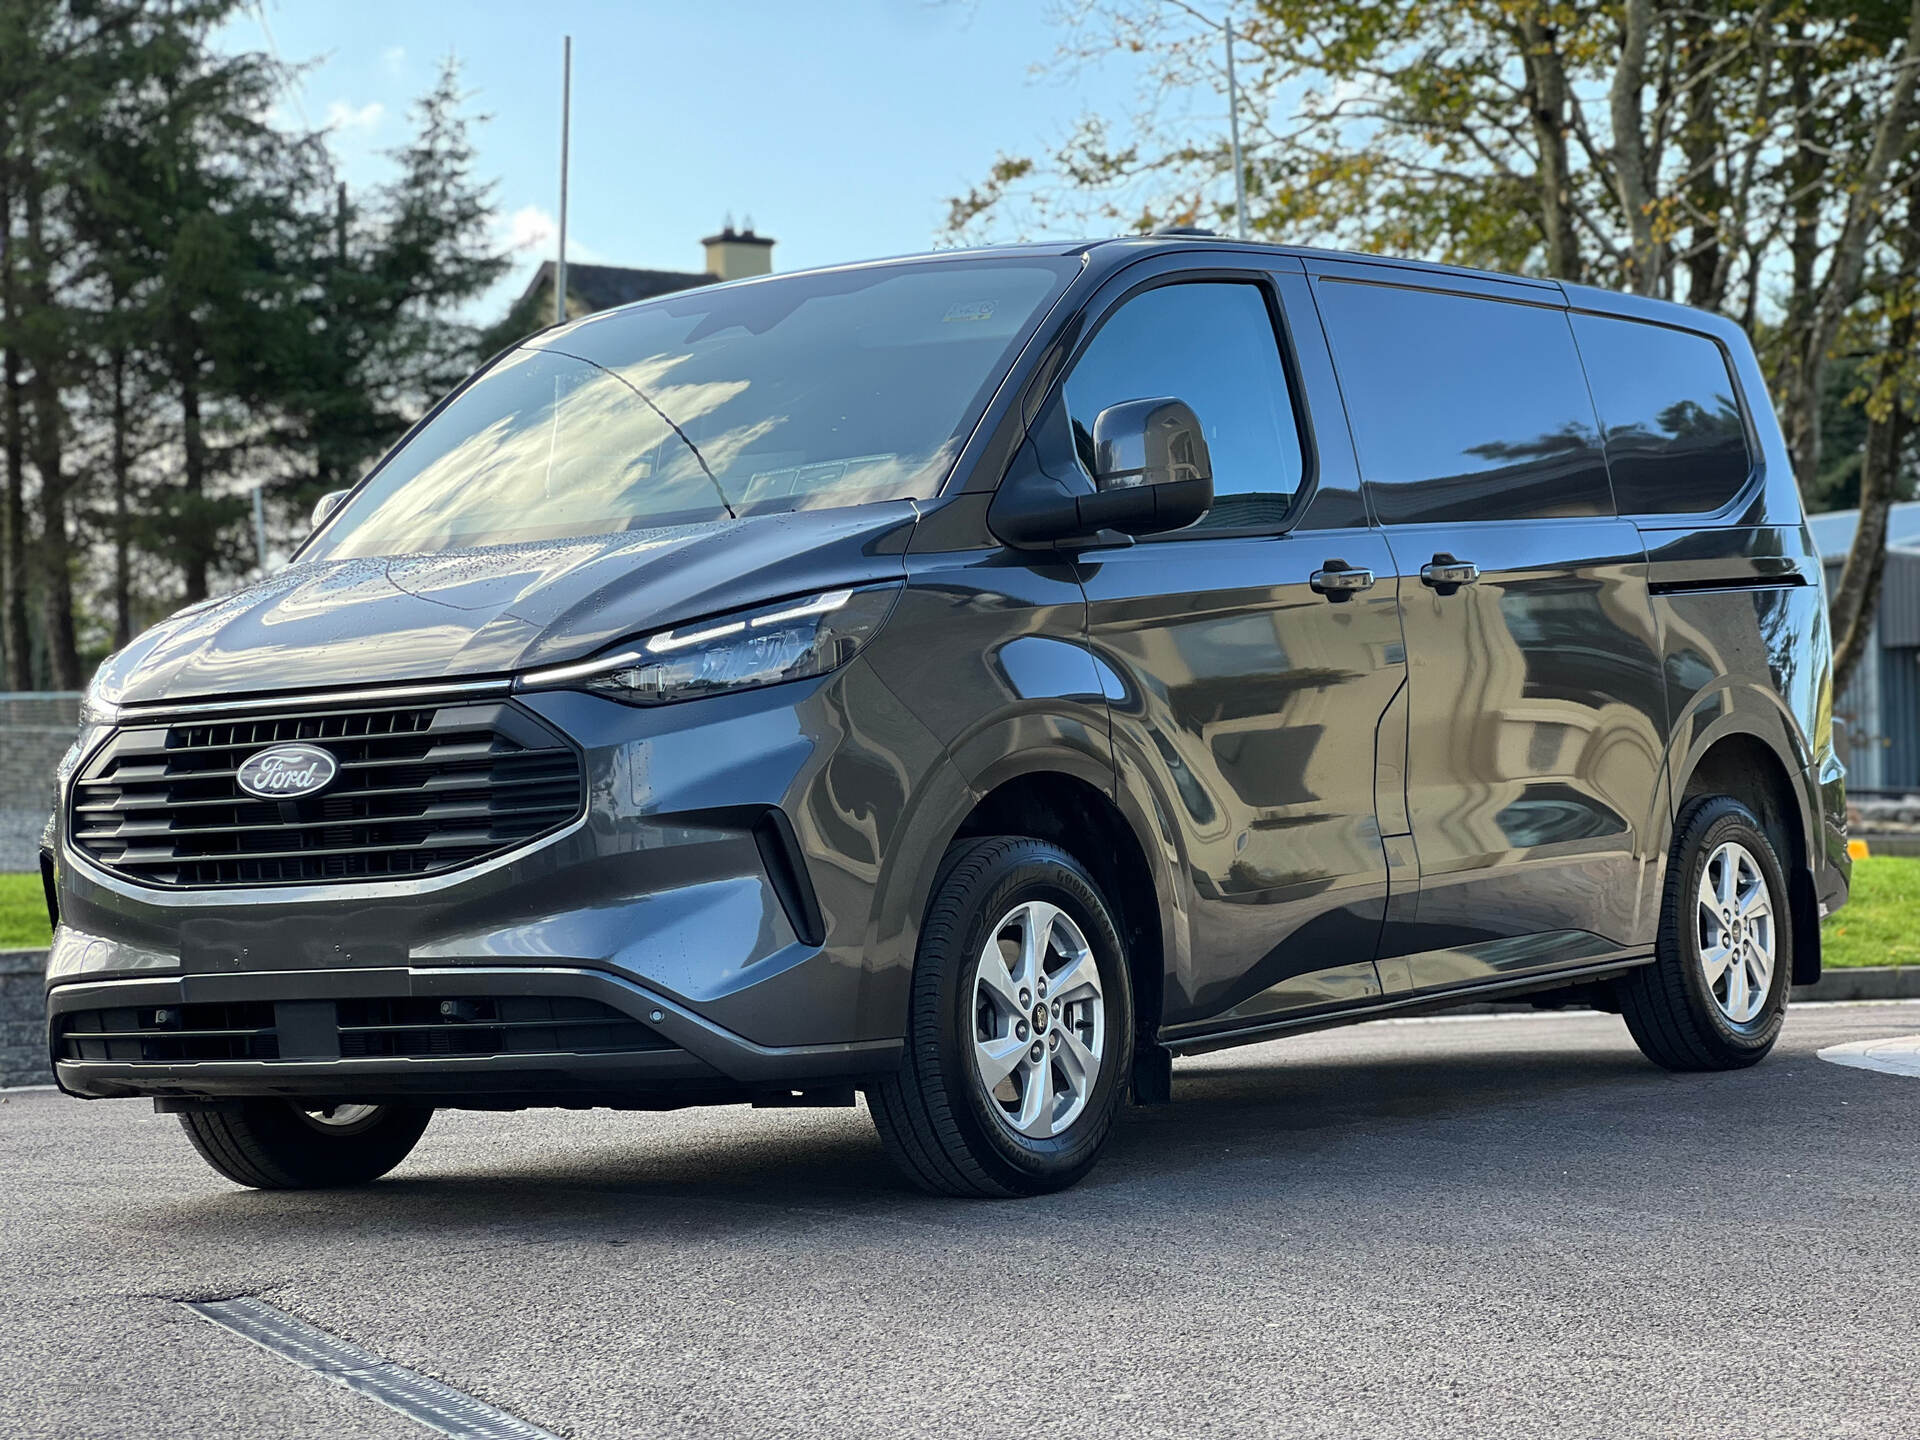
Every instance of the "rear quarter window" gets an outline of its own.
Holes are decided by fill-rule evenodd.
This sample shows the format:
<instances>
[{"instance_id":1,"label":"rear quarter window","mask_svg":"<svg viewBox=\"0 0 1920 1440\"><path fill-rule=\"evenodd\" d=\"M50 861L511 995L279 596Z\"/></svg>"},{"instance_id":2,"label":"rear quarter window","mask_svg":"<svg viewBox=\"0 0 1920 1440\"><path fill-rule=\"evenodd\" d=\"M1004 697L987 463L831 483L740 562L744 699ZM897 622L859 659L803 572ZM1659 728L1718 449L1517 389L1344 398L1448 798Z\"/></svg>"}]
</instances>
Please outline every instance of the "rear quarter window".
<instances>
[{"instance_id":1,"label":"rear quarter window","mask_svg":"<svg viewBox=\"0 0 1920 1440\"><path fill-rule=\"evenodd\" d=\"M1622 514L1709 513L1727 505L1743 487L1753 467L1745 427L1724 353L1714 341L1697 334L1628 320L1582 314L1572 320L1592 388L1619 508Z\"/></svg>"},{"instance_id":2,"label":"rear quarter window","mask_svg":"<svg viewBox=\"0 0 1920 1440\"><path fill-rule=\"evenodd\" d=\"M1381 523L1402 524L1612 515L1614 507L1591 401L1566 315L1561 309L1395 286L1329 280L1317 288L1364 479Z\"/></svg>"}]
</instances>

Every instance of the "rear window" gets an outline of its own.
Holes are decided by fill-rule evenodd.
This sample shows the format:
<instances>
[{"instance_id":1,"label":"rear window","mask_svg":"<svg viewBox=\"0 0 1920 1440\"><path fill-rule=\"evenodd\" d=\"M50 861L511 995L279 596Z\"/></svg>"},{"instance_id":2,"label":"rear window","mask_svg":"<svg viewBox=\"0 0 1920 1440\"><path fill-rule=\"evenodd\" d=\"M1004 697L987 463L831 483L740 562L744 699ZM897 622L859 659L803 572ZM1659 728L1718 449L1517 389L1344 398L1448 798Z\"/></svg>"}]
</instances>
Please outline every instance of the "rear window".
<instances>
[{"instance_id":1,"label":"rear window","mask_svg":"<svg viewBox=\"0 0 1920 1440\"><path fill-rule=\"evenodd\" d=\"M1624 514L1709 513L1727 504L1743 486L1753 466L1727 360L1719 346L1705 336L1611 317L1576 315L1572 320L1599 414L1619 509Z\"/></svg>"},{"instance_id":2,"label":"rear window","mask_svg":"<svg viewBox=\"0 0 1920 1440\"><path fill-rule=\"evenodd\" d=\"M1363 475L1379 518L1386 525L1612 515L1613 502L1586 383L1565 312L1551 308L1398 287L1329 280L1318 291Z\"/></svg>"}]
</instances>

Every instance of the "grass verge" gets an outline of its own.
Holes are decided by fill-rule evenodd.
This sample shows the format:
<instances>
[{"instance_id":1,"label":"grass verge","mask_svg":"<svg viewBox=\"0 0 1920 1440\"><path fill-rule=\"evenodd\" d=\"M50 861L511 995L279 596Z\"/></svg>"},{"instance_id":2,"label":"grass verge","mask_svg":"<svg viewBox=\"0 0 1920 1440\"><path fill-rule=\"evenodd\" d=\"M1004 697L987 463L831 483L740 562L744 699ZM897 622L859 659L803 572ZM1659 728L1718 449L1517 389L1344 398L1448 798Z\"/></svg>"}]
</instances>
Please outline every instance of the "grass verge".
<instances>
[{"instance_id":1,"label":"grass verge","mask_svg":"<svg viewBox=\"0 0 1920 1440\"><path fill-rule=\"evenodd\" d=\"M1824 960L1829 967L1920 965L1920 857L1873 857L1855 862L1851 903L1825 923ZM0 874L0 949L43 948L50 940L40 877L36 874Z\"/></svg>"},{"instance_id":2,"label":"grass verge","mask_svg":"<svg viewBox=\"0 0 1920 1440\"><path fill-rule=\"evenodd\" d=\"M38 873L28 874L0 874L0 950L45 948L50 937L41 878Z\"/></svg>"}]
</instances>

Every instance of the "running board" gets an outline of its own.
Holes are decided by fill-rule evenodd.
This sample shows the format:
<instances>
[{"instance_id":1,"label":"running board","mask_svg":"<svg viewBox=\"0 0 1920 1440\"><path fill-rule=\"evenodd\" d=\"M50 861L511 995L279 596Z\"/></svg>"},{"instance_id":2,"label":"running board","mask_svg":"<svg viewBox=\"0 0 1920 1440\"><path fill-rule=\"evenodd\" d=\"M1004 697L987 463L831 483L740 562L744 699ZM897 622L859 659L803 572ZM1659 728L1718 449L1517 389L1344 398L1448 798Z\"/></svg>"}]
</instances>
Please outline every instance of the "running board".
<instances>
[{"instance_id":1,"label":"running board","mask_svg":"<svg viewBox=\"0 0 1920 1440\"><path fill-rule=\"evenodd\" d=\"M1198 1054L1303 1032L1333 1028L1391 1016L1443 1010L1488 999L1547 991L1613 977L1654 962L1652 953L1557 971L1473 984L1443 991L1419 991L1391 997L1376 997L1360 1004L1266 1020L1250 1026L1170 1038L1163 1036L1160 1044L1176 1055Z\"/></svg>"}]
</instances>

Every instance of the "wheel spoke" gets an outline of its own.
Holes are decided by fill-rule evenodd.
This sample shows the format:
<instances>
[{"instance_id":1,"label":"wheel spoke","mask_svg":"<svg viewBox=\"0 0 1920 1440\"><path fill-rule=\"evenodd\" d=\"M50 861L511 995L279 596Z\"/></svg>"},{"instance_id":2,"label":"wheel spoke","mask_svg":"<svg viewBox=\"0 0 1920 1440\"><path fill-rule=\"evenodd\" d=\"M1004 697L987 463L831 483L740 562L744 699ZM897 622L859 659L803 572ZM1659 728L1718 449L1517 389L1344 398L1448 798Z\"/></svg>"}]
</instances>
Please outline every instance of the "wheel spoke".
<instances>
[{"instance_id":1,"label":"wheel spoke","mask_svg":"<svg viewBox=\"0 0 1920 1440\"><path fill-rule=\"evenodd\" d=\"M1005 1014L1016 1016L1022 1014L1025 1008L1019 1003L1015 981L1008 970L997 934L989 937L982 951L978 967L978 986L989 994L996 1004Z\"/></svg>"},{"instance_id":2,"label":"wheel spoke","mask_svg":"<svg viewBox=\"0 0 1920 1440\"><path fill-rule=\"evenodd\" d=\"M1068 1090L1076 1100L1083 1101L1089 1097L1099 1066L1098 1058L1087 1045L1076 1030L1066 1029L1061 1032L1062 1038L1057 1056L1060 1070L1069 1083Z\"/></svg>"},{"instance_id":3,"label":"wheel spoke","mask_svg":"<svg viewBox=\"0 0 1920 1440\"><path fill-rule=\"evenodd\" d=\"M1016 1039L1012 1034L1002 1036L976 1042L977 1061L982 1082L989 1092L994 1091L1022 1064L1031 1042Z\"/></svg>"},{"instance_id":4,"label":"wheel spoke","mask_svg":"<svg viewBox=\"0 0 1920 1440\"><path fill-rule=\"evenodd\" d=\"M1701 961L1709 986L1716 985L1727 970L1732 956L1730 948L1723 942L1708 948L1702 948Z\"/></svg>"},{"instance_id":5,"label":"wheel spoke","mask_svg":"<svg viewBox=\"0 0 1920 1440\"><path fill-rule=\"evenodd\" d=\"M1021 968L1017 978L1022 985L1035 986L1044 973L1045 960L1055 918L1060 913L1057 908L1044 902L1034 901L1025 906L1022 919Z\"/></svg>"},{"instance_id":6,"label":"wheel spoke","mask_svg":"<svg viewBox=\"0 0 1920 1440\"><path fill-rule=\"evenodd\" d=\"M1749 1003L1747 969L1743 958L1726 967L1727 982L1726 1011L1734 1020L1743 1022L1746 1018Z\"/></svg>"},{"instance_id":7,"label":"wheel spoke","mask_svg":"<svg viewBox=\"0 0 1920 1440\"><path fill-rule=\"evenodd\" d=\"M1064 1003L1099 996L1101 991L1097 964L1089 951L1081 950L1059 974L1049 977L1049 999Z\"/></svg>"},{"instance_id":8,"label":"wheel spoke","mask_svg":"<svg viewBox=\"0 0 1920 1440\"><path fill-rule=\"evenodd\" d=\"M1720 865L1716 896L1722 910L1731 908L1736 900L1738 880L1738 862L1731 849L1723 849L1718 856Z\"/></svg>"},{"instance_id":9,"label":"wheel spoke","mask_svg":"<svg viewBox=\"0 0 1920 1440\"><path fill-rule=\"evenodd\" d=\"M1053 1134L1054 1092L1051 1061L1043 1055L1041 1061L1028 1063L1023 1072L1024 1087L1021 1108L1014 1121L1015 1128L1027 1135L1043 1138Z\"/></svg>"}]
</instances>

